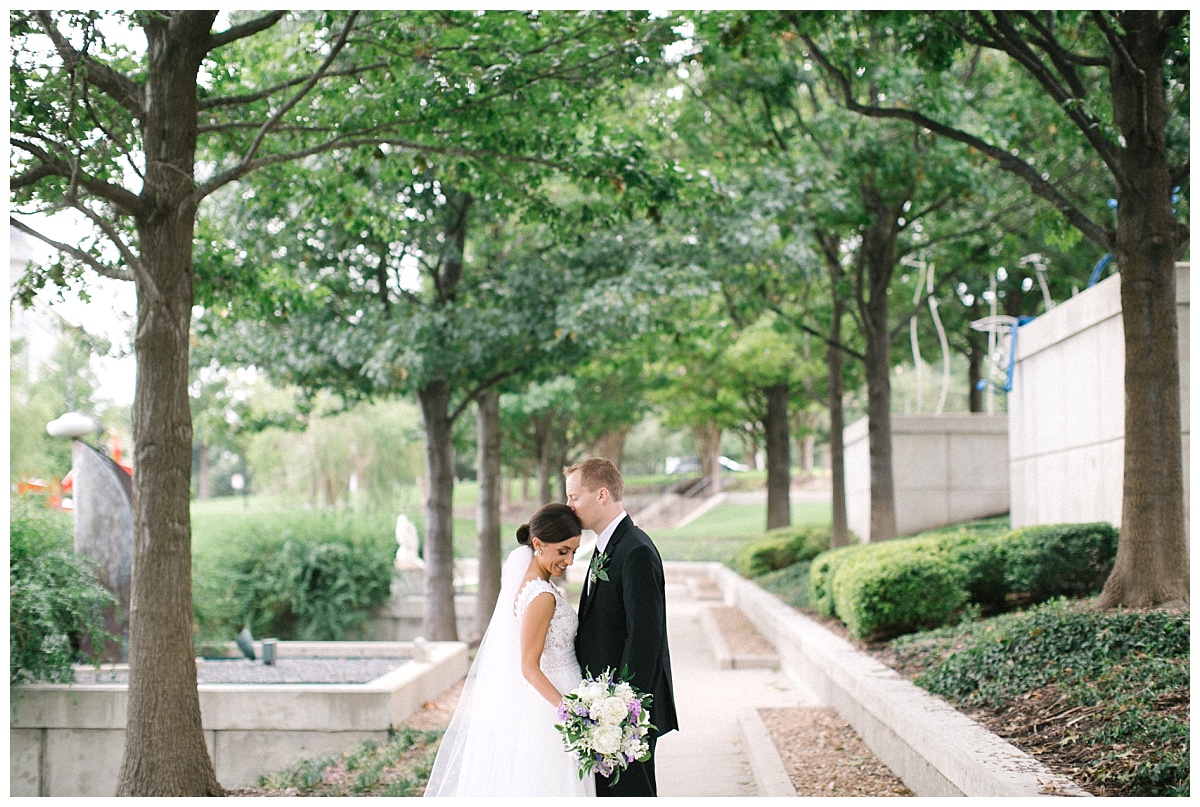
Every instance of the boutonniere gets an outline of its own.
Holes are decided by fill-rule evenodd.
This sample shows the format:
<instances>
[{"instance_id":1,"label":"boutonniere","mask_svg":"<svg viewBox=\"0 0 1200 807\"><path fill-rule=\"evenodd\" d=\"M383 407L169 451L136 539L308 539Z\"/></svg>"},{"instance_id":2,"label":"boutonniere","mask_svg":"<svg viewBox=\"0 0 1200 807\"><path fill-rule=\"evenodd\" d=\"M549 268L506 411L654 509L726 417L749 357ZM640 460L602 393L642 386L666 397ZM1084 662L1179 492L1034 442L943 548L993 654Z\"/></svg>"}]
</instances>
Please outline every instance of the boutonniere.
<instances>
[{"instance_id":1,"label":"boutonniere","mask_svg":"<svg viewBox=\"0 0 1200 807\"><path fill-rule=\"evenodd\" d=\"M606 553L602 552L598 552L594 554L590 564L588 574L589 584L595 586L598 580L607 582L609 578L606 567L610 559Z\"/></svg>"}]
</instances>

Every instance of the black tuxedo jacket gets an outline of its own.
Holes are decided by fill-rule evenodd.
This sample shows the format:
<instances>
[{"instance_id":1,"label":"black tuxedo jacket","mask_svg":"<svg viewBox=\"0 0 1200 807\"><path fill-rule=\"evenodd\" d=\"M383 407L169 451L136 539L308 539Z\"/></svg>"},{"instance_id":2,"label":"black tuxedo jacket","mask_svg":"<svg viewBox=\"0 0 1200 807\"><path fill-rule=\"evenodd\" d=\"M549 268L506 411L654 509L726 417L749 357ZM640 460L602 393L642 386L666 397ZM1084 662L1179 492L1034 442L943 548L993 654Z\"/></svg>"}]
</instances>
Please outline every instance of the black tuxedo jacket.
<instances>
[{"instance_id":1,"label":"black tuxedo jacket","mask_svg":"<svg viewBox=\"0 0 1200 807\"><path fill-rule=\"evenodd\" d=\"M629 682L637 689L653 696L650 706L650 720L656 726L653 737L678 729L672 682L666 620L664 574L660 554L644 531L634 525L628 514L616 528L605 550L607 580L596 580L589 592L586 585L580 601L576 653L585 675L598 675L608 667L618 674L627 667Z\"/></svg>"}]
</instances>

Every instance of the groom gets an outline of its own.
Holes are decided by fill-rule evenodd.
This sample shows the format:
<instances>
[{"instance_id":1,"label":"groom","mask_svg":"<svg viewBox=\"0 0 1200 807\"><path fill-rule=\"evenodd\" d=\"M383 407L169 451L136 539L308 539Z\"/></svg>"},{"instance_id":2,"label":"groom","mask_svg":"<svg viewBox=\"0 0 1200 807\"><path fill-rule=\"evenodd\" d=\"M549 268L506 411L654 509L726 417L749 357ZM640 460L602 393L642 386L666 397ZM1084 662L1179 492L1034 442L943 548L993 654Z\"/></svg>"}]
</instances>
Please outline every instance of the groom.
<instances>
[{"instance_id":1,"label":"groom","mask_svg":"<svg viewBox=\"0 0 1200 807\"><path fill-rule=\"evenodd\" d=\"M567 501L585 529L592 530L599 536L580 602L576 652L584 674L598 675L607 668L618 674L627 669L627 680L639 691L652 695L649 718L656 728L647 737L652 757L645 763L631 762L615 782L596 774L597 796L657 796L653 754L658 736L678 728L674 702L667 634L663 564L658 551L645 532L635 526L622 505L623 481L617 466L603 458L591 458L565 469Z\"/></svg>"}]
</instances>

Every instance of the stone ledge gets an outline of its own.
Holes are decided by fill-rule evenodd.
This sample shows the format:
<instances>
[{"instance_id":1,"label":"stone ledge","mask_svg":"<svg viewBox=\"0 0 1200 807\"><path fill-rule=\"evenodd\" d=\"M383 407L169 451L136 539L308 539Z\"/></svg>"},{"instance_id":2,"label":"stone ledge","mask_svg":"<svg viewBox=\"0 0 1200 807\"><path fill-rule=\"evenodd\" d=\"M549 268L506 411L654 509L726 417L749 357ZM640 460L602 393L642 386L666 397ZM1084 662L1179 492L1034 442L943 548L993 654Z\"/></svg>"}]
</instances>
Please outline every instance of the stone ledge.
<instances>
[{"instance_id":1,"label":"stone ledge","mask_svg":"<svg viewBox=\"0 0 1200 807\"><path fill-rule=\"evenodd\" d=\"M704 633L707 638L718 669L769 669L776 670L780 668L780 660L778 654L734 654L730 648L719 625L714 617L710 608L706 608L701 611L701 625Z\"/></svg>"},{"instance_id":2,"label":"stone ledge","mask_svg":"<svg viewBox=\"0 0 1200 807\"><path fill-rule=\"evenodd\" d=\"M947 702L926 692L870 656L722 565L709 564L714 581L723 589L726 601L735 603L779 652L782 669L790 677L808 687L854 728L872 752L918 796L1090 796L1086 791L951 707Z\"/></svg>"},{"instance_id":3,"label":"stone ledge","mask_svg":"<svg viewBox=\"0 0 1200 807\"><path fill-rule=\"evenodd\" d=\"M738 715L738 722L743 734L749 759L758 791L757 797L796 797L796 791L769 732L755 708L741 710Z\"/></svg>"}]
</instances>

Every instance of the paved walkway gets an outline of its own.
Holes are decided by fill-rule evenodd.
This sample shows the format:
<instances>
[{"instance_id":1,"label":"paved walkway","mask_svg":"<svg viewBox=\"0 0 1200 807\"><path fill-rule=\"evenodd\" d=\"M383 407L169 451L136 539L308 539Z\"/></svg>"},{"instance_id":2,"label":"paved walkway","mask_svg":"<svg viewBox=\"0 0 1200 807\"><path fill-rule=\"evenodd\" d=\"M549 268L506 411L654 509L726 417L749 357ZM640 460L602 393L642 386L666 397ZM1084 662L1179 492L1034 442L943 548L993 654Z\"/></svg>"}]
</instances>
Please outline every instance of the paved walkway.
<instances>
[{"instance_id":1,"label":"paved walkway","mask_svg":"<svg viewBox=\"0 0 1200 807\"><path fill-rule=\"evenodd\" d=\"M661 737L656 749L656 774L661 797L709 796L732 797L767 795L768 791L754 779L746 738L739 721L739 713L755 708L823 705L812 692L791 682L782 671L762 669L722 669L718 665L701 620L702 611L720 602L698 600L685 580L667 570L668 628L676 702L681 729Z\"/></svg>"}]
</instances>

